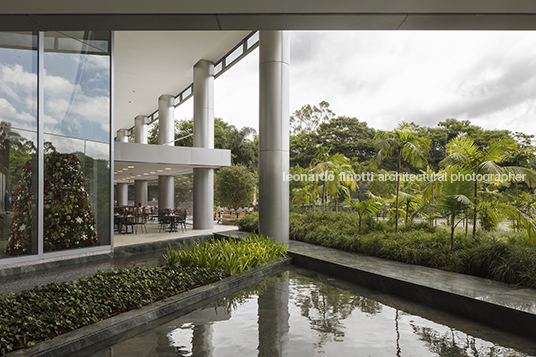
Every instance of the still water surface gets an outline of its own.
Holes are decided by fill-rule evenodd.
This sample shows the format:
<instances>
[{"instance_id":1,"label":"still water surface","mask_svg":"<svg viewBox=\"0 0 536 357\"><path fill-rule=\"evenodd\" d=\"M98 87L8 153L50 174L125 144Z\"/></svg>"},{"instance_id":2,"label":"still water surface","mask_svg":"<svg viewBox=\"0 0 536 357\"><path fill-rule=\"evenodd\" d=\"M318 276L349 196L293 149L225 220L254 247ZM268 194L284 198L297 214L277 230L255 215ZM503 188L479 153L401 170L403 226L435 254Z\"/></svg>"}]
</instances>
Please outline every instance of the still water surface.
<instances>
[{"instance_id":1,"label":"still water surface","mask_svg":"<svg viewBox=\"0 0 536 357\"><path fill-rule=\"evenodd\" d=\"M182 316L173 316L143 332L110 345L101 345L99 350L86 354L93 357L114 356L227 356L234 357L255 356L419 356L536 356L536 342L500 331L450 314L429 308L389 295L374 291L308 270L292 267L288 271L229 297L199 307Z\"/></svg>"}]
</instances>

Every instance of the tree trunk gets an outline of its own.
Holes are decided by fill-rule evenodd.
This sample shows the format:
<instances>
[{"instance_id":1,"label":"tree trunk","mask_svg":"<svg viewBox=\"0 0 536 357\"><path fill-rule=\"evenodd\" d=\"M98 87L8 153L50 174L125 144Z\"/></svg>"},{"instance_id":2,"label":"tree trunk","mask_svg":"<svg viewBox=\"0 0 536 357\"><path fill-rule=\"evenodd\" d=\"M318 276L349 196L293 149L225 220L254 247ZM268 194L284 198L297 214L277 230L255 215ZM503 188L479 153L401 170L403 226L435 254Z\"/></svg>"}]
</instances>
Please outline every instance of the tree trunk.
<instances>
[{"instance_id":1,"label":"tree trunk","mask_svg":"<svg viewBox=\"0 0 536 357\"><path fill-rule=\"evenodd\" d=\"M326 200L325 190L325 186L324 184L322 191L323 189L322 193L323 207L322 211L324 214L325 210Z\"/></svg>"},{"instance_id":2,"label":"tree trunk","mask_svg":"<svg viewBox=\"0 0 536 357\"><path fill-rule=\"evenodd\" d=\"M449 251L453 252L454 246L454 241L455 223L456 215L452 215L450 224L451 226L451 250Z\"/></svg>"},{"instance_id":3,"label":"tree trunk","mask_svg":"<svg viewBox=\"0 0 536 357\"><path fill-rule=\"evenodd\" d=\"M477 237L476 236L477 218L477 206L478 202L477 197L477 188L478 182L476 179L474 183L474 187L475 205L473 215L473 238Z\"/></svg>"},{"instance_id":4,"label":"tree trunk","mask_svg":"<svg viewBox=\"0 0 536 357\"><path fill-rule=\"evenodd\" d=\"M451 250L449 251L453 252L454 244L454 235L455 227L453 223L451 226Z\"/></svg>"},{"instance_id":5,"label":"tree trunk","mask_svg":"<svg viewBox=\"0 0 536 357\"><path fill-rule=\"evenodd\" d=\"M469 231L469 210L465 210L465 236L467 236L467 234Z\"/></svg>"},{"instance_id":6,"label":"tree trunk","mask_svg":"<svg viewBox=\"0 0 536 357\"><path fill-rule=\"evenodd\" d=\"M398 154L397 175L397 184L396 195L395 216L395 234L398 234L398 219L399 199L400 178L401 162L401 149L399 149Z\"/></svg>"}]
</instances>

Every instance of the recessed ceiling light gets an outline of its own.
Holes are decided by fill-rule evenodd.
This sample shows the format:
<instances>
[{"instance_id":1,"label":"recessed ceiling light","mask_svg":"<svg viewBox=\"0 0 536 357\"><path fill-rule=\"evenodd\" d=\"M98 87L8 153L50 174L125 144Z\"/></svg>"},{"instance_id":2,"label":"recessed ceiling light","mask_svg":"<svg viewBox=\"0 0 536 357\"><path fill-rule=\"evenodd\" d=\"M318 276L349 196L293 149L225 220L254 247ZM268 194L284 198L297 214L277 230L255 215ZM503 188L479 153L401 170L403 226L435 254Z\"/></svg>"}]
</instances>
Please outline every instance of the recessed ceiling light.
<instances>
[{"instance_id":1,"label":"recessed ceiling light","mask_svg":"<svg viewBox=\"0 0 536 357\"><path fill-rule=\"evenodd\" d=\"M148 173L144 173L143 175L148 175Z\"/></svg>"},{"instance_id":2,"label":"recessed ceiling light","mask_svg":"<svg viewBox=\"0 0 536 357\"><path fill-rule=\"evenodd\" d=\"M155 174L157 172L150 172L151 174Z\"/></svg>"},{"instance_id":3,"label":"recessed ceiling light","mask_svg":"<svg viewBox=\"0 0 536 357\"><path fill-rule=\"evenodd\" d=\"M133 165L129 165L128 168L131 169L135 167Z\"/></svg>"},{"instance_id":4,"label":"recessed ceiling light","mask_svg":"<svg viewBox=\"0 0 536 357\"><path fill-rule=\"evenodd\" d=\"M158 170L158 172L163 172L163 170Z\"/></svg>"},{"instance_id":5,"label":"recessed ceiling light","mask_svg":"<svg viewBox=\"0 0 536 357\"><path fill-rule=\"evenodd\" d=\"M171 168L165 168L165 170L171 170Z\"/></svg>"}]
</instances>

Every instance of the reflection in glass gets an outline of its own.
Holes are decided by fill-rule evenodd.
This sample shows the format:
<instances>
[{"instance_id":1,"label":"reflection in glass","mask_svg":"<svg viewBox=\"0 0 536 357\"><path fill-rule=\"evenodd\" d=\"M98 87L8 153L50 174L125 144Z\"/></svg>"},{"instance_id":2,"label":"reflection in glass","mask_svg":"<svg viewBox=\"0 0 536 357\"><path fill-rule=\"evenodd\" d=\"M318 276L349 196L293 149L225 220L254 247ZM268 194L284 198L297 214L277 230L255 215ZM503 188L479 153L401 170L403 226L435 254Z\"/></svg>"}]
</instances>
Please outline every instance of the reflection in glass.
<instances>
[{"instance_id":1,"label":"reflection in glass","mask_svg":"<svg viewBox=\"0 0 536 357\"><path fill-rule=\"evenodd\" d=\"M91 141L85 141L85 152L78 154L82 165L86 180L90 201L92 206L97 208L93 210L95 218L98 238L101 245L110 245L110 151L110 145Z\"/></svg>"},{"instance_id":2,"label":"reflection in glass","mask_svg":"<svg viewBox=\"0 0 536 357\"><path fill-rule=\"evenodd\" d=\"M0 244L5 256L14 256L37 253L37 216L36 212L37 200L37 173L36 144L37 137L35 133L12 129L9 123L1 122L0 127Z\"/></svg>"},{"instance_id":3,"label":"reflection in glass","mask_svg":"<svg viewBox=\"0 0 536 357\"><path fill-rule=\"evenodd\" d=\"M45 173L44 196L44 252L95 246L109 243L109 163L108 144L89 142L82 140L49 135L45 135Z\"/></svg>"},{"instance_id":4,"label":"reflection in glass","mask_svg":"<svg viewBox=\"0 0 536 357\"><path fill-rule=\"evenodd\" d=\"M37 34L30 32L0 32L0 257L37 253L37 221L36 206L37 193L36 171L37 89Z\"/></svg>"},{"instance_id":5,"label":"reflection in glass","mask_svg":"<svg viewBox=\"0 0 536 357\"><path fill-rule=\"evenodd\" d=\"M110 120L110 75L109 32L82 31L66 32L61 33L51 31L45 33L45 52L44 63L46 71L44 81L45 102L44 115L44 132L103 142L109 142Z\"/></svg>"},{"instance_id":6,"label":"reflection in glass","mask_svg":"<svg viewBox=\"0 0 536 357\"><path fill-rule=\"evenodd\" d=\"M0 122L8 123L14 128L26 129L36 131L37 125L37 35L30 32L12 33L0 32Z\"/></svg>"}]
</instances>

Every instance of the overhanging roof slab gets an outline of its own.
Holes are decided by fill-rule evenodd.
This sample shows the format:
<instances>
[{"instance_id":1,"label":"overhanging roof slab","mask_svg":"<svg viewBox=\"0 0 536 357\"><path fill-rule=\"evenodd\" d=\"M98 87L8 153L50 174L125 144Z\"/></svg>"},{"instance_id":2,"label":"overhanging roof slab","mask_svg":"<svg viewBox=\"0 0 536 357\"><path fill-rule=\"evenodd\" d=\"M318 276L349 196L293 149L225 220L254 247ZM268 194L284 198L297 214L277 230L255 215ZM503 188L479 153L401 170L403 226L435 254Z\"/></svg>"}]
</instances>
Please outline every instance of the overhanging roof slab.
<instances>
[{"instance_id":1,"label":"overhanging roof slab","mask_svg":"<svg viewBox=\"0 0 536 357\"><path fill-rule=\"evenodd\" d=\"M114 148L114 166L115 164L114 177L115 181L138 179L148 180L156 178L159 175L176 175L190 172L195 168L219 168L231 165L231 150L170 146L154 145L116 142Z\"/></svg>"}]
</instances>

